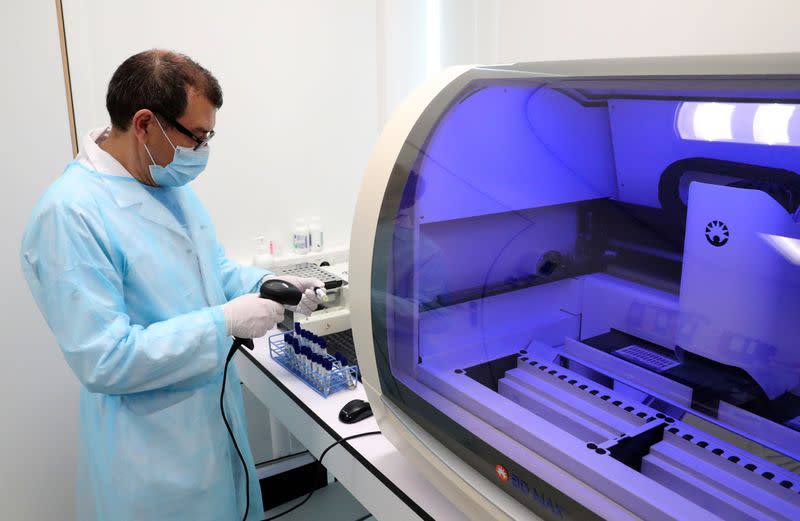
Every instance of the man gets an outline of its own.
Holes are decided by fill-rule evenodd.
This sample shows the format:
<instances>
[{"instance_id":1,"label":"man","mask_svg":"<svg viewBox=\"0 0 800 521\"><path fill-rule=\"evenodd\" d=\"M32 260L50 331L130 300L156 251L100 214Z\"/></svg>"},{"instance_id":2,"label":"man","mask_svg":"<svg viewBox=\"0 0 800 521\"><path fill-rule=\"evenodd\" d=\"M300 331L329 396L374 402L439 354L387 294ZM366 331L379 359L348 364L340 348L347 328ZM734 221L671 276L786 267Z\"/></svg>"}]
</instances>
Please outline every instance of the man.
<instances>
[{"instance_id":1,"label":"man","mask_svg":"<svg viewBox=\"0 0 800 521\"><path fill-rule=\"evenodd\" d=\"M223 369L233 336L250 338L262 336L283 317L283 306L254 294L267 271L237 265L227 259L217 241L210 217L187 184L205 168L222 94L217 80L205 69L184 55L154 49L130 57L117 69L110 82L106 102L112 127L90 132L83 142L81 153L43 195L33 212L21 244L22 268L32 292L71 369L81 381L79 470L77 506L79 520L237 520L244 515L246 485L250 495L249 520L263 519L261 495L247 438L239 377L231 365L224 394L226 415L249 469L249 483L219 411ZM319 280L282 277L306 291L297 310L306 314L318 304L313 288L323 286Z\"/></svg>"}]
</instances>

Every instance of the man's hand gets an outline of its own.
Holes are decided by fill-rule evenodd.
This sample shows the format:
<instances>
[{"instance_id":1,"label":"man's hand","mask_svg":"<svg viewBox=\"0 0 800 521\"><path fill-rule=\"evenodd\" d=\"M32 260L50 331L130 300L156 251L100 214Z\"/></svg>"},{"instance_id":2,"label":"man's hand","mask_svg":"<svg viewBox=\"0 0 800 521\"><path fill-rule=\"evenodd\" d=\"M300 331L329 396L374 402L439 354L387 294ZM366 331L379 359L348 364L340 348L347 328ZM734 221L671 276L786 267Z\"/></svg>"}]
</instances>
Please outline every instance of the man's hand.
<instances>
[{"instance_id":1,"label":"man's hand","mask_svg":"<svg viewBox=\"0 0 800 521\"><path fill-rule=\"evenodd\" d=\"M316 293L315 289L320 289L324 292L325 290L324 283L318 279L314 278L306 278L287 275L269 275L262 280L278 279L283 280L298 287L303 293L300 303L296 306L295 311L304 315L309 315L317 308L321 301L320 297Z\"/></svg>"},{"instance_id":2,"label":"man's hand","mask_svg":"<svg viewBox=\"0 0 800 521\"><path fill-rule=\"evenodd\" d=\"M263 336L278 323L284 319L284 306L271 300L260 298L259 294L249 293L236 298L222 305L224 315L228 328L228 333L233 336L241 338L257 338Z\"/></svg>"}]
</instances>

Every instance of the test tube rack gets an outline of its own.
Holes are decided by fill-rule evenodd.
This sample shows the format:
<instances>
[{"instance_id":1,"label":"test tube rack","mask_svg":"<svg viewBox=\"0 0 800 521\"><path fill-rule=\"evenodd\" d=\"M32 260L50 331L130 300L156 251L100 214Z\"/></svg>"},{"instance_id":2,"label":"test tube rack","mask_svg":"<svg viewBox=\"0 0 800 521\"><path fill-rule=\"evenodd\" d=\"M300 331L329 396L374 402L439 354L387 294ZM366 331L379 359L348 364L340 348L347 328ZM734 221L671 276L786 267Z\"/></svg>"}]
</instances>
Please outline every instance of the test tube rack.
<instances>
[{"instance_id":1,"label":"test tube rack","mask_svg":"<svg viewBox=\"0 0 800 521\"><path fill-rule=\"evenodd\" d=\"M298 359L284 339L284 332L269 336L269 351L272 359L297 377L324 398L338 391L355 388L358 383L358 368L355 364L344 367L339 367L336 358L328 354L323 355L325 359L330 361L335 365L329 372L321 373L307 372L296 363Z\"/></svg>"}]
</instances>

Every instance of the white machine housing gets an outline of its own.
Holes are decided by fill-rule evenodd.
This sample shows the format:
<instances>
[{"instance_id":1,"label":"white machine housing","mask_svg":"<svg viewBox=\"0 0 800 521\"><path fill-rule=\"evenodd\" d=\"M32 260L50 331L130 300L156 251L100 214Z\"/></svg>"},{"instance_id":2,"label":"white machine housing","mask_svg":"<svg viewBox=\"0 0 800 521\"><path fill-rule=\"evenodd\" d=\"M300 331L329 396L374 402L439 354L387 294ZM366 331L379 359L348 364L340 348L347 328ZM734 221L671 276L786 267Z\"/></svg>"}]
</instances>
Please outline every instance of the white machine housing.
<instances>
[{"instance_id":1,"label":"white machine housing","mask_svg":"<svg viewBox=\"0 0 800 521\"><path fill-rule=\"evenodd\" d=\"M800 272L786 245L800 244L800 227L792 216L800 186L793 168L800 156L792 114L786 144L760 142L758 132L737 133L736 122L762 105L800 106L800 56L763 56L637 59L449 68L425 84L403 103L384 128L366 170L353 221L349 266L351 323L364 385L382 432L470 519L800 519L800 413L794 415L800 371L796 309ZM698 102L707 113L732 104L731 132L704 133L700 116L688 118L696 128L680 129L681 111ZM448 275L456 271L453 251L465 274L483 284L462 287ZM390 289L411 265L407 293ZM498 169L474 175L464 169L494 161ZM723 288L714 299L704 289L713 277ZM708 254L722 252L730 258L713 260ZM778 184L787 200L767 186Z\"/></svg>"}]
</instances>

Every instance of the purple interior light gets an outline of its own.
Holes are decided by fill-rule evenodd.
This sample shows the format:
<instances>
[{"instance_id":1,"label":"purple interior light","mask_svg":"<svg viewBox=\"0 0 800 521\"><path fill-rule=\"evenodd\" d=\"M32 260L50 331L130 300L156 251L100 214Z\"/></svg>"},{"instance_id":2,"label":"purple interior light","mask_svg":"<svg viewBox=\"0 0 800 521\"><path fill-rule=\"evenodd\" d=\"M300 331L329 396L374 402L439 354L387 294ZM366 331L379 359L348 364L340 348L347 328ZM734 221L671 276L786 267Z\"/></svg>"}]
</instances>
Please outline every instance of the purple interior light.
<instances>
[{"instance_id":1,"label":"purple interior light","mask_svg":"<svg viewBox=\"0 0 800 521\"><path fill-rule=\"evenodd\" d=\"M784 103L724 103L723 102L684 102L679 105L676 120L677 133L682 139L702 141L765 145L800 146L800 120L797 116L797 105Z\"/></svg>"}]
</instances>

